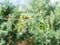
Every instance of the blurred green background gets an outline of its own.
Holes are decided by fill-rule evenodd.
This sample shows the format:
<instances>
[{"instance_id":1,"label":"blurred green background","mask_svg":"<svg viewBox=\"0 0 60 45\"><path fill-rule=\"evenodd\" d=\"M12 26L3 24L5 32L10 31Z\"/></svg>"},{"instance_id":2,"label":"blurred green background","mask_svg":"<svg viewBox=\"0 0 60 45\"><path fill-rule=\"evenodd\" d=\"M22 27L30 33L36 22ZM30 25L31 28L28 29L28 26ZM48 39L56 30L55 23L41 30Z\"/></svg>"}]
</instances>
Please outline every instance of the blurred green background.
<instances>
[{"instance_id":1,"label":"blurred green background","mask_svg":"<svg viewBox=\"0 0 60 45\"><path fill-rule=\"evenodd\" d=\"M27 44L25 45L60 45L60 5L59 0L53 1L55 0L28 0L30 1L26 0L21 1L23 0L3 0L5 1L1 0L3 1L0 0L0 45L9 45L7 44L12 45L18 45L17 41L18 42L23 43L23 41L26 41Z\"/></svg>"}]
</instances>

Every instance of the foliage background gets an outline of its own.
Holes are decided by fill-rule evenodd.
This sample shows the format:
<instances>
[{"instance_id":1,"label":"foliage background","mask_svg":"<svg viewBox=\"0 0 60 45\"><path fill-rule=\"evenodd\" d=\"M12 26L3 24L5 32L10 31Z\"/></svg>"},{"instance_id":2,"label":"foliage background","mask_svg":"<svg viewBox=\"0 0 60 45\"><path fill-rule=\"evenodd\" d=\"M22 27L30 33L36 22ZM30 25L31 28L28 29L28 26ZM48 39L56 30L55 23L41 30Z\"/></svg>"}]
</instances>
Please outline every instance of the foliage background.
<instances>
[{"instance_id":1,"label":"foliage background","mask_svg":"<svg viewBox=\"0 0 60 45\"><path fill-rule=\"evenodd\" d=\"M15 6L16 5L12 5L12 3L11 3L7 0L1 3L0 4L1 5L0 8L0 45L7 45L8 42L10 45L17 45L17 41L23 42L22 41L26 40L27 44L28 45L60 45L60 7L57 2L53 5L50 3L50 0L30 0L32 1L28 4L31 6L27 7L26 8L23 4L24 10L20 11L19 10L19 5Z\"/></svg>"}]
</instances>

